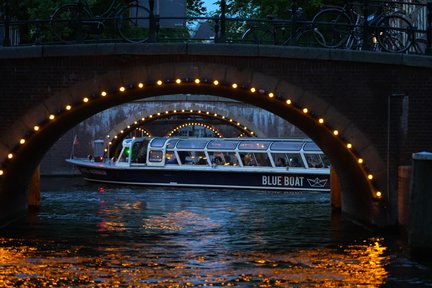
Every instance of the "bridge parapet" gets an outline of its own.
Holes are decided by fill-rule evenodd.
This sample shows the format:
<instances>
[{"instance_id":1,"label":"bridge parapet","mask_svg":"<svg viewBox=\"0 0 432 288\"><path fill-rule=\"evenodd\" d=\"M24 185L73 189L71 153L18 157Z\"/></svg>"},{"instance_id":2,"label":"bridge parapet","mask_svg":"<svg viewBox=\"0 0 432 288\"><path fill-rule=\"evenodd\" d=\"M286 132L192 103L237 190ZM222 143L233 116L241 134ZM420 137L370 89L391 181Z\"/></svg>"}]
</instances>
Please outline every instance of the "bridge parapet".
<instances>
[{"instance_id":1,"label":"bridge parapet","mask_svg":"<svg viewBox=\"0 0 432 288\"><path fill-rule=\"evenodd\" d=\"M96 15L86 1L75 1L55 7L48 14L45 7L42 12L36 7L30 7L31 13L24 12L28 7L21 6L13 11L6 1L3 17L0 22L3 46L26 46L30 45L116 43L121 42L143 43L147 42L173 43L171 42L218 44L216 43L275 45L303 47L335 48L381 52L381 51L432 55L432 31L431 27L432 4L421 1L403 1L391 2L384 0L369 0L357 2L347 1L344 6L329 6L315 7L311 5L299 7L297 1L290 1L291 5L289 11L278 12L281 16L255 14L247 18L248 11L239 11L240 7L228 7L225 0L220 1L220 7L213 13L201 14L197 11L186 13L187 10L195 10L191 7L177 7L178 9L161 9L163 2L155 11L155 0L122 1L114 0L105 12ZM336 19L327 18L329 14L338 15ZM181 0L176 5L185 5ZM33 15L24 19L22 15Z\"/></svg>"}]
</instances>

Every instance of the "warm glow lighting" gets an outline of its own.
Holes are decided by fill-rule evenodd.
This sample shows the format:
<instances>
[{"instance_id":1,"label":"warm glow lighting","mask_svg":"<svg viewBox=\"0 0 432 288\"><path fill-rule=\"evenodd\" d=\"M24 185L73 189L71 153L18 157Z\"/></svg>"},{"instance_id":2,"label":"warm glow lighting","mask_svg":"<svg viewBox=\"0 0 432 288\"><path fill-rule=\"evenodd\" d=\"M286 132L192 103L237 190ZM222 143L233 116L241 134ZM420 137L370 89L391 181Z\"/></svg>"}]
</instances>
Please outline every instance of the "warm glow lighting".
<instances>
[{"instance_id":1,"label":"warm glow lighting","mask_svg":"<svg viewBox=\"0 0 432 288\"><path fill-rule=\"evenodd\" d=\"M338 135L339 133L339 131L338 130L334 130L333 133L334 135Z\"/></svg>"},{"instance_id":2,"label":"warm glow lighting","mask_svg":"<svg viewBox=\"0 0 432 288\"><path fill-rule=\"evenodd\" d=\"M121 92L124 92L126 90L125 87L124 88L123 86L119 88L120 93Z\"/></svg>"},{"instance_id":3,"label":"warm glow lighting","mask_svg":"<svg viewBox=\"0 0 432 288\"><path fill-rule=\"evenodd\" d=\"M139 88L143 88L144 86L144 84L143 83L139 83L138 86Z\"/></svg>"},{"instance_id":4,"label":"warm glow lighting","mask_svg":"<svg viewBox=\"0 0 432 288\"><path fill-rule=\"evenodd\" d=\"M363 159L361 158L359 158L358 161L359 164L362 164L363 163Z\"/></svg>"},{"instance_id":5,"label":"warm glow lighting","mask_svg":"<svg viewBox=\"0 0 432 288\"><path fill-rule=\"evenodd\" d=\"M198 78L193 81L197 84L201 83L200 82L200 78L199 80Z\"/></svg>"},{"instance_id":6,"label":"warm glow lighting","mask_svg":"<svg viewBox=\"0 0 432 288\"><path fill-rule=\"evenodd\" d=\"M249 90L253 93L256 92L256 88L253 87Z\"/></svg>"},{"instance_id":7,"label":"warm glow lighting","mask_svg":"<svg viewBox=\"0 0 432 288\"><path fill-rule=\"evenodd\" d=\"M83 102L87 103L89 100L86 96L84 99L83 97Z\"/></svg>"},{"instance_id":8,"label":"warm glow lighting","mask_svg":"<svg viewBox=\"0 0 432 288\"><path fill-rule=\"evenodd\" d=\"M214 80L213 83L215 85L219 85L219 81L218 80Z\"/></svg>"},{"instance_id":9,"label":"warm glow lighting","mask_svg":"<svg viewBox=\"0 0 432 288\"><path fill-rule=\"evenodd\" d=\"M158 80L157 83L157 85L162 85L164 83L160 80Z\"/></svg>"},{"instance_id":10,"label":"warm glow lighting","mask_svg":"<svg viewBox=\"0 0 432 288\"><path fill-rule=\"evenodd\" d=\"M308 113L308 109L307 108L303 108L303 113L306 113L304 114Z\"/></svg>"},{"instance_id":11,"label":"warm glow lighting","mask_svg":"<svg viewBox=\"0 0 432 288\"><path fill-rule=\"evenodd\" d=\"M180 84L182 82L181 79L178 78L178 80L177 78L175 82L178 84Z\"/></svg>"},{"instance_id":12,"label":"warm glow lighting","mask_svg":"<svg viewBox=\"0 0 432 288\"><path fill-rule=\"evenodd\" d=\"M236 83L233 83L232 86L232 88L236 89L238 86Z\"/></svg>"},{"instance_id":13,"label":"warm glow lighting","mask_svg":"<svg viewBox=\"0 0 432 288\"><path fill-rule=\"evenodd\" d=\"M72 106L71 105L67 105L66 108L66 110L71 110Z\"/></svg>"},{"instance_id":14,"label":"warm glow lighting","mask_svg":"<svg viewBox=\"0 0 432 288\"><path fill-rule=\"evenodd\" d=\"M347 143L347 148L350 149L352 148L352 144L351 143Z\"/></svg>"},{"instance_id":15,"label":"warm glow lighting","mask_svg":"<svg viewBox=\"0 0 432 288\"><path fill-rule=\"evenodd\" d=\"M268 95L269 98L273 98L274 97L274 93L270 92Z\"/></svg>"},{"instance_id":16,"label":"warm glow lighting","mask_svg":"<svg viewBox=\"0 0 432 288\"><path fill-rule=\"evenodd\" d=\"M18 143L23 144L27 141L26 140L22 138L21 140L20 138L20 142Z\"/></svg>"},{"instance_id":17,"label":"warm glow lighting","mask_svg":"<svg viewBox=\"0 0 432 288\"><path fill-rule=\"evenodd\" d=\"M323 118L319 118L319 120L318 120L320 124L323 124L324 123L324 119Z\"/></svg>"},{"instance_id":18,"label":"warm glow lighting","mask_svg":"<svg viewBox=\"0 0 432 288\"><path fill-rule=\"evenodd\" d=\"M290 105L292 102L290 99L287 99L286 102L286 104Z\"/></svg>"},{"instance_id":19,"label":"warm glow lighting","mask_svg":"<svg viewBox=\"0 0 432 288\"><path fill-rule=\"evenodd\" d=\"M49 117L50 121L51 120L55 119L55 115L51 114Z\"/></svg>"},{"instance_id":20,"label":"warm glow lighting","mask_svg":"<svg viewBox=\"0 0 432 288\"><path fill-rule=\"evenodd\" d=\"M0 170L0 176L4 174L4 171L2 170Z\"/></svg>"},{"instance_id":21,"label":"warm glow lighting","mask_svg":"<svg viewBox=\"0 0 432 288\"><path fill-rule=\"evenodd\" d=\"M382 195L383 194L379 191L378 192L377 190L376 195L379 199Z\"/></svg>"},{"instance_id":22,"label":"warm glow lighting","mask_svg":"<svg viewBox=\"0 0 432 288\"><path fill-rule=\"evenodd\" d=\"M34 131L39 131L40 127L36 125L36 126L33 127Z\"/></svg>"},{"instance_id":23,"label":"warm glow lighting","mask_svg":"<svg viewBox=\"0 0 432 288\"><path fill-rule=\"evenodd\" d=\"M102 98L103 97L107 96L107 92L106 91L102 91L101 94Z\"/></svg>"},{"instance_id":24,"label":"warm glow lighting","mask_svg":"<svg viewBox=\"0 0 432 288\"><path fill-rule=\"evenodd\" d=\"M368 177L369 180L372 180L373 179L373 175L371 174L369 174Z\"/></svg>"},{"instance_id":25,"label":"warm glow lighting","mask_svg":"<svg viewBox=\"0 0 432 288\"><path fill-rule=\"evenodd\" d=\"M9 153L8 156L9 159L12 159L13 158L13 154L11 153Z\"/></svg>"}]
</instances>

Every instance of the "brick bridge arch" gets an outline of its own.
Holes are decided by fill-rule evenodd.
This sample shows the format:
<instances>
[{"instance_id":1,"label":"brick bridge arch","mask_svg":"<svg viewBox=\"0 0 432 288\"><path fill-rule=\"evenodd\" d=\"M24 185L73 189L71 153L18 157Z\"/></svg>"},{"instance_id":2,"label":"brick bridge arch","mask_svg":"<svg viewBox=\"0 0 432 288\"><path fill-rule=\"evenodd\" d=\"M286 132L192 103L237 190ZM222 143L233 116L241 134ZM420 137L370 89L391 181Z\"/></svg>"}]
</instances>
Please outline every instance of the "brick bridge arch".
<instances>
[{"instance_id":1,"label":"brick bridge arch","mask_svg":"<svg viewBox=\"0 0 432 288\"><path fill-rule=\"evenodd\" d=\"M209 49L207 45L169 45L167 50L157 44L143 45L128 45L113 44L87 47L45 47L25 48L26 56L20 53L4 56L3 78L2 121L1 133L10 136L0 144L0 204L3 218L25 209L27 186L35 169L45 154L61 135L88 117L113 106L143 98L179 94L212 95L234 99L263 108L297 126L317 143L328 156L338 176L342 190L342 210L365 223L383 225L388 224L390 197L388 166L384 147L388 138L381 122L391 116L384 113L401 107L393 108L388 100L393 93L402 91L405 95L426 93L432 84L424 79L432 79L430 71L410 63L405 63L407 56L382 54L378 57L368 53L346 53L323 50L302 50L280 47L243 47L239 45L217 45ZM416 83L428 84L421 88ZM402 159L404 152L397 151ZM15 100L21 105L13 105ZM429 101L426 96L422 101Z\"/></svg>"}]
</instances>

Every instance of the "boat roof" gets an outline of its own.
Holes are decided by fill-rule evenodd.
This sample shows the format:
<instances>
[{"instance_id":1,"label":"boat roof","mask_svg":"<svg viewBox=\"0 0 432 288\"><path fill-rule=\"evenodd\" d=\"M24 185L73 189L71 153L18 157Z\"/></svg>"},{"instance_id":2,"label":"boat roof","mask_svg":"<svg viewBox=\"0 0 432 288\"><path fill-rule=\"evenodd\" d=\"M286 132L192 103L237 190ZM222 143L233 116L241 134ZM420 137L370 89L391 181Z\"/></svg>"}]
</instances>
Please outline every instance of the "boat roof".
<instances>
[{"instance_id":1,"label":"boat roof","mask_svg":"<svg viewBox=\"0 0 432 288\"><path fill-rule=\"evenodd\" d=\"M309 151L317 152L322 150L310 139L306 138L299 138L283 139L279 138L275 139L247 138L194 138L172 137L157 137L153 138L143 137L127 139L123 140L123 146L132 146L134 143L146 140L150 141L150 148L161 148L166 147L166 149L197 149L201 150L203 149L219 151L224 150L236 150L241 151L258 150L265 151L269 149L276 152L279 151Z\"/></svg>"}]
</instances>

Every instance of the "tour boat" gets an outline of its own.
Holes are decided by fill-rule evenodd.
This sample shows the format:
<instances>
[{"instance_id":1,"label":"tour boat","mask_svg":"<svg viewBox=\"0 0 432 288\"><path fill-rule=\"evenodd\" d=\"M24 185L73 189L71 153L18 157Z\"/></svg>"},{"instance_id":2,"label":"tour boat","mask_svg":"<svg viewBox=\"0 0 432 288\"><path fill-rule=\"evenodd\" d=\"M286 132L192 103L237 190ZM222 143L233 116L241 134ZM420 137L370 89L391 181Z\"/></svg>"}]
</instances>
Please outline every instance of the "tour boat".
<instances>
[{"instance_id":1,"label":"tour boat","mask_svg":"<svg viewBox=\"0 0 432 288\"><path fill-rule=\"evenodd\" d=\"M65 160L77 166L84 178L90 181L134 185L175 186L190 187L223 188L235 188L269 190L304 191L330 191L330 164L326 156L311 139L274 139L240 138L177 138L156 137L152 138L142 137L123 140L121 150L117 157L98 160L100 158L81 159L75 158Z\"/></svg>"}]
</instances>

